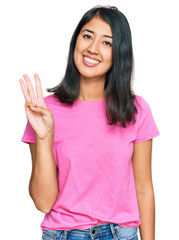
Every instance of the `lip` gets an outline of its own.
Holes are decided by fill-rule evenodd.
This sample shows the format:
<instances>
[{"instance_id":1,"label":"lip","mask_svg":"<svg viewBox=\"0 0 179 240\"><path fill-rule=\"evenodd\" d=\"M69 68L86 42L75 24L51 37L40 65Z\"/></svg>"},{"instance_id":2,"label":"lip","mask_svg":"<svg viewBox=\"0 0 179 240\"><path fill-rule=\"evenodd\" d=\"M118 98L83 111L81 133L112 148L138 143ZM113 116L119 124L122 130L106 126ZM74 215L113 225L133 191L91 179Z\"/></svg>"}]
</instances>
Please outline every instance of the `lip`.
<instances>
[{"instance_id":1,"label":"lip","mask_svg":"<svg viewBox=\"0 0 179 240\"><path fill-rule=\"evenodd\" d=\"M97 61L101 62L99 59L92 57L88 55L83 55L83 57L87 57Z\"/></svg>"},{"instance_id":2,"label":"lip","mask_svg":"<svg viewBox=\"0 0 179 240\"><path fill-rule=\"evenodd\" d=\"M100 64L100 62L96 63L90 63L86 61L85 60L83 55L83 62L86 66L90 67L94 67ZM86 55L86 57L87 57L87 56Z\"/></svg>"}]
</instances>

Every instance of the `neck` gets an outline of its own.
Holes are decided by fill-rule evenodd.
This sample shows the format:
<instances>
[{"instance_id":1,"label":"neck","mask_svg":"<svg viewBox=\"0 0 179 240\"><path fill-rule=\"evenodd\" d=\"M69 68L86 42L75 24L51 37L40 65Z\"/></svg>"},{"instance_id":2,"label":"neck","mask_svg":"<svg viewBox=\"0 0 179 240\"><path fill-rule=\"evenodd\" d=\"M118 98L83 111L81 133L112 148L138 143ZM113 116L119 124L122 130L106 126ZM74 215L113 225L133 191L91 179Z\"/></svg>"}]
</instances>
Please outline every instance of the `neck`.
<instances>
[{"instance_id":1,"label":"neck","mask_svg":"<svg viewBox=\"0 0 179 240\"><path fill-rule=\"evenodd\" d=\"M80 80L80 93L78 99L80 100L91 101L103 99L105 98L105 91L104 89L105 79L104 77L100 78L89 78L81 77Z\"/></svg>"}]
</instances>

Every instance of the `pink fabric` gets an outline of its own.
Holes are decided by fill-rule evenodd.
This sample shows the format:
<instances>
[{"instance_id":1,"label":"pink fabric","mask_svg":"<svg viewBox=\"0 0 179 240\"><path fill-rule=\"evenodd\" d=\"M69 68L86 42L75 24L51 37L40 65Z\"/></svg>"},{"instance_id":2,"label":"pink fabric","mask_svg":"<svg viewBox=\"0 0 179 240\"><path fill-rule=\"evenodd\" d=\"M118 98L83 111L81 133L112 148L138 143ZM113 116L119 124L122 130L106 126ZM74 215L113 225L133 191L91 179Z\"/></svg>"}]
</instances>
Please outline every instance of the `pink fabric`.
<instances>
[{"instance_id":1,"label":"pink fabric","mask_svg":"<svg viewBox=\"0 0 179 240\"><path fill-rule=\"evenodd\" d=\"M84 101L78 100L71 106L62 103L52 94L44 98L48 109L52 111L55 124L53 151L54 158L58 169L58 173L59 195L50 212L45 215L41 225L41 229L63 230L80 229L86 229L96 225L112 222L118 224L123 227L138 227L141 223L137 201L136 192L131 159L133 150L133 143L137 143L148 140L160 135L156 125L149 105L146 100L140 96L136 95L138 101L141 106L141 108L136 104L138 111L135 124L131 124L126 128L122 128L108 125L105 110L105 99L94 101ZM28 121L21 141L28 143L36 143L35 133Z\"/></svg>"}]
</instances>

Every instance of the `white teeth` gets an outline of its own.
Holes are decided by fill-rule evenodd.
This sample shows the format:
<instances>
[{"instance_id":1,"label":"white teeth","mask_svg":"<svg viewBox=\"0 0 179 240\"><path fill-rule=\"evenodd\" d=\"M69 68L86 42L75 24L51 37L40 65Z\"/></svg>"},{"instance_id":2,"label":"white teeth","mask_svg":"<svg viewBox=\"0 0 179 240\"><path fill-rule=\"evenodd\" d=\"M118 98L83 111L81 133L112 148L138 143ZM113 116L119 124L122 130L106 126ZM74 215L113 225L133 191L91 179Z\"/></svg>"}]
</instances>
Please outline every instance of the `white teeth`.
<instances>
[{"instance_id":1,"label":"white teeth","mask_svg":"<svg viewBox=\"0 0 179 240\"><path fill-rule=\"evenodd\" d=\"M99 61L94 60L87 57L84 57L85 60L90 63L99 63Z\"/></svg>"}]
</instances>

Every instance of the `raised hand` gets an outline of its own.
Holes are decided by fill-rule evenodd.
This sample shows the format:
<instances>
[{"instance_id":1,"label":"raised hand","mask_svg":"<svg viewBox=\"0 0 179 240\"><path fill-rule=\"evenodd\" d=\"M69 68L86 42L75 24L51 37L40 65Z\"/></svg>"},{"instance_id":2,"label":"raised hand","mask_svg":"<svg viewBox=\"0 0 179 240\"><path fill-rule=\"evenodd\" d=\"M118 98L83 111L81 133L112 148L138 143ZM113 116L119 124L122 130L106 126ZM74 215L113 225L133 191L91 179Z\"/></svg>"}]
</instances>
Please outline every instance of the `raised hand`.
<instances>
[{"instance_id":1,"label":"raised hand","mask_svg":"<svg viewBox=\"0 0 179 240\"><path fill-rule=\"evenodd\" d=\"M25 73L23 76L25 80L26 84L26 86L23 79L19 79L19 81L25 100L25 109L27 118L35 132L37 137L42 140L47 138L53 136L54 130L54 123L53 116L51 111L47 109L43 96L43 95L40 78L39 78L38 74L34 74L36 90L36 95L35 97L35 92L33 88L33 86L30 79L29 78Z\"/></svg>"}]
</instances>

